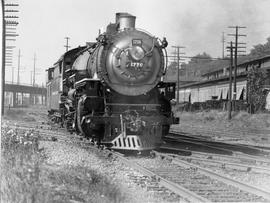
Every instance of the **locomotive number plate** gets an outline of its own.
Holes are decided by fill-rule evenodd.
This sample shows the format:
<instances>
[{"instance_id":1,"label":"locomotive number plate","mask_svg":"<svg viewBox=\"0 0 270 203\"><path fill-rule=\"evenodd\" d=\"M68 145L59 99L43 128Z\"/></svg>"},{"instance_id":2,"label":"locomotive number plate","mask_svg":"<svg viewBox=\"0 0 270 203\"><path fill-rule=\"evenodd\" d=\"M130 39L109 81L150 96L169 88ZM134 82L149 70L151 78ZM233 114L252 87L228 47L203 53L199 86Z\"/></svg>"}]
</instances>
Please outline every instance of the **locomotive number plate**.
<instances>
[{"instance_id":1,"label":"locomotive number plate","mask_svg":"<svg viewBox=\"0 0 270 203\"><path fill-rule=\"evenodd\" d=\"M132 41L132 45L135 46L142 46L142 39L133 39Z\"/></svg>"}]
</instances>

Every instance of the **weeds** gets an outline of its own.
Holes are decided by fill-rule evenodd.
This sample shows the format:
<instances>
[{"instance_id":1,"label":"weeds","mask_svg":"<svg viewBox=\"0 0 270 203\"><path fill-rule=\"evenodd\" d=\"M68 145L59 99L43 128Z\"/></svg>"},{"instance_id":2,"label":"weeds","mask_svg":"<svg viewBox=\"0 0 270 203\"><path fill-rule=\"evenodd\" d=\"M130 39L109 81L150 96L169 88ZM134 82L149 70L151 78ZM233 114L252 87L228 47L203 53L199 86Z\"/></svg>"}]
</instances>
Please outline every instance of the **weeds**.
<instances>
[{"instance_id":1,"label":"weeds","mask_svg":"<svg viewBox=\"0 0 270 203\"><path fill-rule=\"evenodd\" d=\"M17 120L22 120L28 122L35 122L36 120L33 116L39 115L36 113L27 113L26 111L19 109L6 109L4 118L7 118L12 120L16 119Z\"/></svg>"},{"instance_id":2,"label":"weeds","mask_svg":"<svg viewBox=\"0 0 270 203\"><path fill-rule=\"evenodd\" d=\"M39 147L39 142L40 138L38 133L33 130L24 131L16 129L11 129L7 126L3 126L1 130L2 136L1 153L2 151L1 168L1 197L4 203L31 202L50 202L64 203L71 202L126 202L126 196L124 192L120 191L120 188L105 177L100 173L83 166L71 166L67 165L63 166L51 166L46 163L46 158L43 152Z\"/></svg>"},{"instance_id":3,"label":"weeds","mask_svg":"<svg viewBox=\"0 0 270 203\"><path fill-rule=\"evenodd\" d=\"M18 130L10 129L5 125L1 130L2 138L2 142L1 151L2 155L1 164L1 196L4 202L32 202L35 198L37 191L40 187L40 183L39 179L40 175L40 165L43 160L42 156L38 150L38 134L35 134L33 130L28 131L19 133Z\"/></svg>"},{"instance_id":4,"label":"weeds","mask_svg":"<svg viewBox=\"0 0 270 203\"><path fill-rule=\"evenodd\" d=\"M58 190L57 195L55 200L59 198L71 199L76 201L89 202L126 202L125 199L126 199L125 194L120 191L120 188L112 183L106 178L100 174L93 170L90 170L85 167L81 166L66 166L59 170L49 172L48 177L51 183Z\"/></svg>"}]
</instances>

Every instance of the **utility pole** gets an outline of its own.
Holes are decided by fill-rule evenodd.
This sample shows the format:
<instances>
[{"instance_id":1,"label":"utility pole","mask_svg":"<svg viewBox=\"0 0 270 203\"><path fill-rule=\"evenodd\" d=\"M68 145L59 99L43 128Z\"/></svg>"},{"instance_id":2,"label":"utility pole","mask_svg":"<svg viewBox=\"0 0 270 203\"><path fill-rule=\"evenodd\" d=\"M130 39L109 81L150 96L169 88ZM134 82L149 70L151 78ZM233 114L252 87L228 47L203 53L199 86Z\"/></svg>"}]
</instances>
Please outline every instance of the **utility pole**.
<instances>
[{"instance_id":1,"label":"utility pole","mask_svg":"<svg viewBox=\"0 0 270 203\"><path fill-rule=\"evenodd\" d=\"M34 62L33 75L33 86L35 86L35 72L36 58L36 54L34 54Z\"/></svg>"},{"instance_id":2,"label":"utility pole","mask_svg":"<svg viewBox=\"0 0 270 203\"><path fill-rule=\"evenodd\" d=\"M230 47L228 47L230 51L230 61L229 76L229 96L228 111L228 119L231 120L232 116L231 117L232 103L232 75L233 59L233 44L231 40L230 45Z\"/></svg>"},{"instance_id":3,"label":"utility pole","mask_svg":"<svg viewBox=\"0 0 270 203\"><path fill-rule=\"evenodd\" d=\"M245 28L247 27L239 26L230 26L227 28L234 28L235 30L235 34L227 34L230 36L235 36L234 51L235 51L234 56L234 81L233 98L233 102L234 100L233 105L235 111L236 109L236 104L237 88L236 82L237 72L237 62L238 52L244 52L246 51L238 50L238 48L247 48L245 47L241 47L237 46L240 44L238 41L238 37L242 36L246 36L247 35L240 34L238 33L240 28ZM240 43L242 44L244 44L244 43Z\"/></svg>"},{"instance_id":4,"label":"utility pole","mask_svg":"<svg viewBox=\"0 0 270 203\"><path fill-rule=\"evenodd\" d=\"M12 65L12 85L14 82L14 67Z\"/></svg>"},{"instance_id":5,"label":"utility pole","mask_svg":"<svg viewBox=\"0 0 270 203\"><path fill-rule=\"evenodd\" d=\"M5 62L6 64L5 58L6 52L5 54L6 48L6 30L5 13L5 5L4 0L1 0L2 8L2 66L1 89L1 115L4 115L4 101L5 83Z\"/></svg>"},{"instance_id":6,"label":"utility pole","mask_svg":"<svg viewBox=\"0 0 270 203\"><path fill-rule=\"evenodd\" d=\"M222 44L222 59L224 59L224 47L225 39L224 32L222 32L222 42L221 40Z\"/></svg>"},{"instance_id":7,"label":"utility pole","mask_svg":"<svg viewBox=\"0 0 270 203\"><path fill-rule=\"evenodd\" d=\"M16 16L5 15L11 13L18 12L18 10L10 9L19 6L18 4L6 3L5 4L5 0L1 0L2 12L2 67L1 74L2 72L1 82L1 115L4 115L4 107L5 87L5 74L6 66L12 66L12 61L6 60L6 51L12 46L7 46L7 41L15 41L14 37L15 37L19 36L15 33L9 31L12 30L16 30L15 25L16 27L19 23L13 20L8 20L10 19L19 18ZM8 59L12 60L12 57Z\"/></svg>"},{"instance_id":8,"label":"utility pole","mask_svg":"<svg viewBox=\"0 0 270 203\"><path fill-rule=\"evenodd\" d=\"M68 47L69 49L70 47L68 43L70 38L69 37L65 37L66 41L66 45L63 46L66 47L66 53L68 51Z\"/></svg>"},{"instance_id":9,"label":"utility pole","mask_svg":"<svg viewBox=\"0 0 270 203\"><path fill-rule=\"evenodd\" d=\"M181 79L179 78L180 76L180 54L184 54L185 53L180 53L180 49L182 48L186 48L182 46L172 46L172 47L177 49L177 104L179 104L179 97L180 83L179 85L180 81L179 80Z\"/></svg>"},{"instance_id":10,"label":"utility pole","mask_svg":"<svg viewBox=\"0 0 270 203\"><path fill-rule=\"evenodd\" d=\"M20 59L22 55L21 54L20 50L19 48L18 61L18 66L17 79L17 84L21 83L20 82Z\"/></svg>"}]
</instances>

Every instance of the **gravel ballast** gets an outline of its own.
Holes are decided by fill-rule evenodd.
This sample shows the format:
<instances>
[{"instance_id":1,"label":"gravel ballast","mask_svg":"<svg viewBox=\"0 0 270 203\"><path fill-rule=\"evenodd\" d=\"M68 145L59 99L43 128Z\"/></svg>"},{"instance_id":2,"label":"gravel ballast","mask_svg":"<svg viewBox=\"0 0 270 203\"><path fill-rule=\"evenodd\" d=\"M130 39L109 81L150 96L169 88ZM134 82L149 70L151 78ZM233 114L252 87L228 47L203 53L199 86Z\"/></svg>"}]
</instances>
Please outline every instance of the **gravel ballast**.
<instances>
[{"instance_id":1,"label":"gravel ballast","mask_svg":"<svg viewBox=\"0 0 270 203\"><path fill-rule=\"evenodd\" d=\"M139 177L143 180L146 179L142 175L130 168L124 165L119 161L114 158L108 157L99 153L98 150L92 149L86 149L71 143L42 141L40 144L40 148L43 148L45 153L47 157L46 165L49 166L50 170L66 170L71 167L72 168L86 168L87 170L94 171L98 174L104 177L111 184L111 186L117 188L111 191L117 190L120 197L113 197L112 201L119 202L167 202L163 198L156 194L156 192L150 191L147 187L147 180L145 180L145 185L146 187L142 188L142 182L140 179L140 184L136 184L133 177ZM101 191L100 197L93 202L107 202L108 199L103 201L102 198L106 196ZM89 175L85 174L85 178L90 178ZM83 196L87 197L87 195L91 196L91 194L86 194Z\"/></svg>"}]
</instances>

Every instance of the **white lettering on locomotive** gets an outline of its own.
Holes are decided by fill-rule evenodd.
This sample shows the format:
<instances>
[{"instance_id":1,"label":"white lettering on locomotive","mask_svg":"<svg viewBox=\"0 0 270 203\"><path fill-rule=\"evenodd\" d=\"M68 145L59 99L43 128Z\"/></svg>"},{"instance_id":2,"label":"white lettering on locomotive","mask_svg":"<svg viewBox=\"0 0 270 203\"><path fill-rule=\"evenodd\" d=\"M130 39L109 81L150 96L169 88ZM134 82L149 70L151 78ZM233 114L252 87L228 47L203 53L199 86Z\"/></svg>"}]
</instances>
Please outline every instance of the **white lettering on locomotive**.
<instances>
[{"instance_id":1,"label":"white lettering on locomotive","mask_svg":"<svg viewBox=\"0 0 270 203\"><path fill-rule=\"evenodd\" d=\"M131 62L129 63L128 63L127 67L140 68L142 68L144 64L141 62Z\"/></svg>"}]
</instances>

